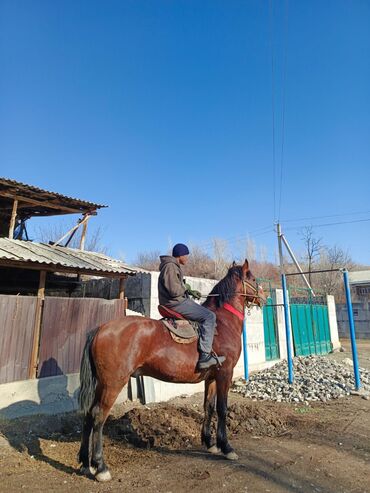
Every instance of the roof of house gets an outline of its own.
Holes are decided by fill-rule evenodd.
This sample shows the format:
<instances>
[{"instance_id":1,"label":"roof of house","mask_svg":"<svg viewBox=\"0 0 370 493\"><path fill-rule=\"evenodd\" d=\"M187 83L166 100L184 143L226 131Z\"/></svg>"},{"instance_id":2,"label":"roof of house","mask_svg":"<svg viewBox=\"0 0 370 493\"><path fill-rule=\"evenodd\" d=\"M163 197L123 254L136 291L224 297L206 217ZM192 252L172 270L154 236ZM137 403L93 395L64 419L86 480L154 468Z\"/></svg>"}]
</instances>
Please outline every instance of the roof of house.
<instances>
[{"instance_id":1,"label":"roof of house","mask_svg":"<svg viewBox=\"0 0 370 493\"><path fill-rule=\"evenodd\" d=\"M361 271L352 271L348 273L349 275L349 280L350 284L370 284L370 270L365 270Z\"/></svg>"},{"instance_id":2,"label":"roof of house","mask_svg":"<svg viewBox=\"0 0 370 493\"><path fill-rule=\"evenodd\" d=\"M18 200L17 216L21 219L26 219L35 216L45 216L65 214L78 213L82 214L96 211L96 210L107 206L94 203L79 199L66 196L55 192L49 191L30 185L6 178L0 177L0 213L3 215L11 215L14 199Z\"/></svg>"},{"instance_id":3,"label":"roof of house","mask_svg":"<svg viewBox=\"0 0 370 493\"><path fill-rule=\"evenodd\" d=\"M0 267L10 267L27 268L57 272L65 272L86 274L98 276L113 277L122 277L136 274L140 269L130 267L121 261L109 257L104 254L95 252L84 251L76 249L18 240L14 240L6 238L0 238Z\"/></svg>"}]
</instances>

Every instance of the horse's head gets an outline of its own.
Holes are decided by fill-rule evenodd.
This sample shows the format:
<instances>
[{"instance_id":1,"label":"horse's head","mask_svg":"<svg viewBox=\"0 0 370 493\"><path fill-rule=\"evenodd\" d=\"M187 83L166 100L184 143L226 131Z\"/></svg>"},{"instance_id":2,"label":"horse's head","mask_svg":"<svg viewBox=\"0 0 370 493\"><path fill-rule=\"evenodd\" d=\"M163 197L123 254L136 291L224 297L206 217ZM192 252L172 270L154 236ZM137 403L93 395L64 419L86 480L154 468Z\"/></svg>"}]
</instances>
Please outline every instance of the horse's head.
<instances>
[{"instance_id":1,"label":"horse's head","mask_svg":"<svg viewBox=\"0 0 370 493\"><path fill-rule=\"evenodd\" d=\"M241 294L244 298L246 304L251 303L256 304L261 308L266 301L266 297L263 290L262 286L258 284L257 280L249 268L249 264L246 258L244 263L241 267L241 276L240 280L242 289ZM232 266L235 267L235 261Z\"/></svg>"},{"instance_id":2,"label":"horse's head","mask_svg":"<svg viewBox=\"0 0 370 493\"><path fill-rule=\"evenodd\" d=\"M243 265L237 265L234 261L225 277L213 288L210 294L210 298L206 302L211 303L212 296L217 296L215 303L220 307L225 303L229 303L234 298L238 297L241 305L243 306L249 303L254 303L261 307L266 301L266 297L262 288L257 282L249 267L248 261L246 259Z\"/></svg>"}]
</instances>

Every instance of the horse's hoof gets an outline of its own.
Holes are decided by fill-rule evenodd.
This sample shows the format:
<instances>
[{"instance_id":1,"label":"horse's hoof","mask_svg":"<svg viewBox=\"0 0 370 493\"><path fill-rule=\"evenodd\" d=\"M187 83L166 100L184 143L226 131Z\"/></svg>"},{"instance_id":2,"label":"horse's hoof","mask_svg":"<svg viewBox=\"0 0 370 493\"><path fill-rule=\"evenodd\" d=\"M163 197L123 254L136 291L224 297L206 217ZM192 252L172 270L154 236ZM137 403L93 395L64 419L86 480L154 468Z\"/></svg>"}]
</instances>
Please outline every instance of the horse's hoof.
<instances>
[{"instance_id":1,"label":"horse's hoof","mask_svg":"<svg viewBox=\"0 0 370 493\"><path fill-rule=\"evenodd\" d=\"M215 445L211 446L211 447L207 449L207 453L208 452L212 454L219 454L221 450Z\"/></svg>"},{"instance_id":2,"label":"horse's hoof","mask_svg":"<svg viewBox=\"0 0 370 493\"><path fill-rule=\"evenodd\" d=\"M91 466L90 465L89 470L91 475L95 476L97 471L97 469L95 467Z\"/></svg>"},{"instance_id":3,"label":"horse's hoof","mask_svg":"<svg viewBox=\"0 0 370 493\"><path fill-rule=\"evenodd\" d=\"M110 474L109 470L107 470L102 472L101 472L97 474L96 475L95 477L97 481L102 482L106 482L111 480L112 478L111 474Z\"/></svg>"},{"instance_id":4,"label":"horse's hoof","mask_svg":"<svg viewBox=\"0 0 370 493\"><path fill-rule=\"evenodd\" d=\"M238 460L239 458L237 454L233 451L230 452L226 454L225 453L225 458L229 460Z\"/></svg>"}]
</instances>

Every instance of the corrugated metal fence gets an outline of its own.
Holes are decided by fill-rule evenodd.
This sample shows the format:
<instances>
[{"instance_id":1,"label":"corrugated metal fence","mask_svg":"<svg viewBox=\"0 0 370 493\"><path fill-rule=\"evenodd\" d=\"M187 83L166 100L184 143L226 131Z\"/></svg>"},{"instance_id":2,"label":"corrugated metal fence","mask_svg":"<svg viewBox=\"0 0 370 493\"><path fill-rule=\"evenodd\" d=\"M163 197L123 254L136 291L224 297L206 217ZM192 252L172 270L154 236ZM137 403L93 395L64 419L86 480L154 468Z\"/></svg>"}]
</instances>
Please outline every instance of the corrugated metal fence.
<instances>
[{"instance_id":1,"label":"corrugated metal fence","mask_svg":"<svg viewBox=\"0 0 370 493\"><path fill-rule=\"evenodd\" d=\"M0 295L0 384L18 380L23 380L28 378L28 372L32 347L33 334L37 299L36 297L4 295Z\"/></svg>"},{"instance_id":2,"label":"corrugated metal fence","mask_svg":"<svg viewBox=\"0 0 370 493\"><path fill-rule=\"evenodd\" d=\"M108 321L124 316L125 303L123 299L110 300L89 298L65 298L45 297L41 329L38 373L38 377L43 377L78 372L83 348L87 332ZM35 312L37 301L37 297L0 295L0 384L28 378L35 323Z\"/></svg>"},{"instance_id":3,"label":"corrugated metal fence","mask_svg":"<svg viewBox=\"0 0 370 493\"><path fill-rule=\"evenodd\" d=\"M74 373L79 371L81 356L85 341L87 332L110 320L118 318L124 314L124 299L111 300L87 298L64 298L46 297L44 307L40 347L38 376L43 377L66 373Z\"/></svg>"}]
</instances>

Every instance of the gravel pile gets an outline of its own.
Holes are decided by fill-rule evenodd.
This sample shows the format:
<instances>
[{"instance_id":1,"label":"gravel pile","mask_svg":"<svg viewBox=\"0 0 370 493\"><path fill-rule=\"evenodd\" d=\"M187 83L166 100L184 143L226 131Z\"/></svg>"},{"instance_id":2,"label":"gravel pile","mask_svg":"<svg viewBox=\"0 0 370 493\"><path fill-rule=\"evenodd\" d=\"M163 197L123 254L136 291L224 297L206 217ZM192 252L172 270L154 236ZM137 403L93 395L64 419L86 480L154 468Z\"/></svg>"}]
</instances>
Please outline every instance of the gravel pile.
<instances>
[{"instance_id":1,"label":"gravel pile","mask_svg":"<svg viewBox=\"0 0 370 493\"><path fill-rule=\"evenodd\" d=\"M251 376L248 382L243 379L238 379L233 385L230 391L242 394L246 397L256 400L272 400L278 402L305 402L320 401L324 402L350 395L362 395L364 399L369 399L370 389L370 371L360 369L362 387L359 392L354 391L355 386L352 361L348 360L343 364L322 356L308 356L293 358L294 370L294 384L288 384L288 375L287 362L283 361L270 368L257 373Z\"/></svg>"}]
</instances>

